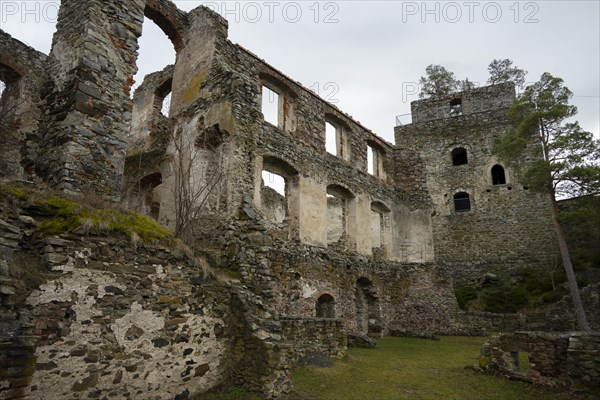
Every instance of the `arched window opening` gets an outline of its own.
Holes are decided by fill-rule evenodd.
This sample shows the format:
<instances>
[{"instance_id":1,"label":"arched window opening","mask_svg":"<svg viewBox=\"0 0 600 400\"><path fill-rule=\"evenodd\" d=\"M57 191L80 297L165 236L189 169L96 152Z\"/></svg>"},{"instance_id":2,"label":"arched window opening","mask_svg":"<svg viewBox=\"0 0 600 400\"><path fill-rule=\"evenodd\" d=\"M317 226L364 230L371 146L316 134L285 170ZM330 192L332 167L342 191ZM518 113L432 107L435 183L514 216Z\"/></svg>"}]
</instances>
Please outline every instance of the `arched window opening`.
<instances>
[{"instance_id":1,"label":"arched window opening","mask_svg":"<svg viewBox=\"0 0 600 400\"><path fill-rule=\"evenodd\" d=\"M375 337L380 336L383 330L379 297L371 281L368 278L362 277L357 280L355 292L356 318L357 333L362 334L367 334Z\"/></svg>"},{"instance_id":2,"label":"arched window opening","mask_svg":"<svg viewBox=\"0 0 600 400\"><path fill-rule=\"evenodd\" d=\"M355 196L347 189L338 185L329 185L327 188L327 244L334 244L347 240L347 224L349 208L348 207L349 203Z\"/></svg>"},{"instance_id":3,"label":"arched window opening","mask_svg":"<svg viewBox=\"0 0 600 400\"><path fill-rule=\"evenodd\" d=\"M453 196L454 200L454 207L456 212L466 212L471 210L470 197L468 193L464 192L460 192L458 193L457 193Z\"/></svg>"},{"instance_id":4,"label":"arched window opening","mask_svg":"<svg viewBox=\"0 0 600 400\"><path fill-rule=\"evenodd\" d=\"M164 31L149 18L145 16L142 28L142 34L138 41L138 56L137 60L138 70L134 78L135 82L129 94L133 97L135 90L142 83L145 76L155 71L162 71L167 65L176 63L176 54L174 45ZM163 100L169 94L170 90L164 94ZM168 110L165 115L168 115Z\"/></svg>"},{"instance_id":5,"label":"arched window opening","mask_svg":"<svg viewBox=\"0 0 600 400\"><path fill-rule=\"evenodd\" d=\"M172 92L172 83L173 79L171 77L158 86L155 92L155 105L160 111L163 116L169 117L170 108Z\"/></svg>"},{"instance_id":6,"label":"arched window opening","mask_svg":"<svg viewBox=\"0 0 600 400\"><path fill-rule=\"evenodd\" d=\"M296 170L284 161L274 157L263 157L263 167L261 173L260 203L263 217L267 220L277 224L286 224L297 215L295 208L291 206L291 200L296 195L298 174Z\"/></svg>"},{"instance_id":7,"label":"arched window opening","mask_svg":"<svg viewBox=\"0 0 600 400\"><path fill-rule=\"evenodd\" d=\"M142 213L151 217L157 221L159 217L162 193L162 176L160 172L156 172L146 176L139 180L128 201L129 201L130 207Z\"/></svg>"},{"instance_id":8,"label":"arched window opening","mask_svg":"<svg viewBox=\"0 0 600 400\"><path fill-rule=\"evenodd\" d=\"M452 162L455 166L468 164L467 150L464 148L460 147L452 150L451 154L452 156Z\"/></svg>"},{"instance_id":9,"label":"arched window opening","mask_svg":"<svg viewBox=\"0 0 600 400\"><path fill-rule=\"evenodd\" d=\"M287 217L288 211L286 195L286 184L285 180L282 176L275 173L263 170L262 175L263 186L261 195L263 212L266 219L276 223L283 223Z\"/></svg>"},{"instance_id":10,"label":"arched window opening","mask_svg":"<svg viewBox=\"0 0 600 400\"><path fill-rule=\"evenodd\" d=\"M506 184L506 179L505 172L504 168L500 165L497 164L493 166L491 170L492 182L493 185L501 185Z\"/></svg>"},{"instance_id":11,"label":"arched window opening","mask_svg":"<svg viewBox=\"0 0 600 400\"><path fill-rule=\"evenodd\" d=\"M333 297L329 294L323 294L317 299L316 308L316 318L335 318L335 301Z\"/></svg>"}]
</instances>

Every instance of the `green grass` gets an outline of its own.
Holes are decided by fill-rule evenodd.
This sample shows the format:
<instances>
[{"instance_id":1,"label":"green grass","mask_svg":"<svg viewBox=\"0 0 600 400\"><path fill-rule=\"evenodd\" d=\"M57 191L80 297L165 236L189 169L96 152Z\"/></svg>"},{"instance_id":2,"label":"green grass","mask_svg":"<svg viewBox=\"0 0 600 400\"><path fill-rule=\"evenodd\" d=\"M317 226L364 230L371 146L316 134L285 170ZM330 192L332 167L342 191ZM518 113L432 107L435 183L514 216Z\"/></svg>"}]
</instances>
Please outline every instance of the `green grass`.
<instances>
[{"instance_id":1,"label":"green grass","mask_svg":"<svg viewBox=\"0 0 600 400\"><path fill-rule=\"evenodd\" d=\"M94 232L120 232L130 237L135 234L145 241L171 238L172 234L168 229L160 225L150 218L138 213L111 208L96 209L78 205L73 201L57 197L52 197L36 201L37 204L47 209L49 213L53 214L53 218L38 224L38 230L45 235L55 235L80 230Z\"/></svg>"},{"instance_id":2,"label":"green grass","mask_svg":"<svg viewBox=\"0 0 600 400\"><path fill-rule=\"evenodd\" d=\"M465 369L465 366L476 364L483 338L442 337L440 341L432 341L420 339L388 338L380 340L378 349L349 349L347 358L336 362L333 368L322 368L303 366L296 369L293 376L294 384L298 393L293 399L330 400L468 400L475 399L498 400L563 400L579 398L569 393L554 393L520 382L511 381Z\"/></svg>"},{"instance_id":3,"label":"green grass","mask_svg":"<svg viewBox=\"0 0 600 400\"><path fill-rule=\"evenodd\" d=\"M241 388L218 387L206 393L200 395L192 396L189 400L262 400L263 398L255 394L247 392L247 391Z\"/></svg>"}]
</instances>

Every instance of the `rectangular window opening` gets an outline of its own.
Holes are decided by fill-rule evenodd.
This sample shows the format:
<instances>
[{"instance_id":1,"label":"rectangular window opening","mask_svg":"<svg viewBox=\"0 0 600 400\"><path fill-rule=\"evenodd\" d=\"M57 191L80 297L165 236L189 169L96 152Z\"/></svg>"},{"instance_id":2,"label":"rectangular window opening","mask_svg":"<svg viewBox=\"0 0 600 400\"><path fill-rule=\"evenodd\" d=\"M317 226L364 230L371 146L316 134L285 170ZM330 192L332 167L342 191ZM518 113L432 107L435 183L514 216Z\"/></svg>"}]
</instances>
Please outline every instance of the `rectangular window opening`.
<instances>
[{"instance_id":1,"label":"rectangular window opening","mask_svg":"<svg viewBox=\"0 0 600 400\"><path fill-rule=\"evenodd\" d=\"M263 85L262 88L262 107L261 109L264 116L264 120L270 123L275 126L279 126L279 94L267 87Z\"/></svg>"},{"instance_id":2,"label":"rectangular window opening","mask_svg":"<svg viewBox=\"0 0 600 400\"><path fill-rule=\"evenodd\" d=\"M367 158L368 172L368 173L372 175L376 175L376 170L375 166L376 160L376 150L370 146L368 146Z\"/></svg>"},{"instance_id":3,"label":"rectangular window opening","mask_svg":"<svg viewBox=\"0 0 600 400\"><path fill-rule=\"evenodd\" d=\"M262 170L262 177L263 185L261 191L261 208L266 219L275 223L284 223L288 214L288 207L286 193L286 180L281 176L265 170Z\"/></svg>"},{"instance_id":4,"label":"rectangular window opening","mask_svg":"<svg viewBox=\"0 0 600 400\"><path fill-rule=\"evenodd\" d=\"M326 121L325 127L326 137L326 151L330 154L335 155L339 155L338 147L337 138L338 133L336 127Z\"/></svg>"},{"instance_id":5,"label":"rectangular window opening","mask_svg":"<svg viewBox=\"0 0 600 400\"><path fill-rule=\"evenodd\" d=\"M371 226L372 248L377 248L381 247L384 243L383 234L383 215L375 211L371 211Z\"/></svg>"},{"instance_id":6,"label":"rectangular window opening","mask_svg":"<svg viewBox=\"0 0 600 400\"><path fill-rule=\"evenodd\" d=\"M347 206L346 199L329 194L327 194L327 241L328 245L337 243L346 236L346 228Z\"/></svg>"}]
</instances>

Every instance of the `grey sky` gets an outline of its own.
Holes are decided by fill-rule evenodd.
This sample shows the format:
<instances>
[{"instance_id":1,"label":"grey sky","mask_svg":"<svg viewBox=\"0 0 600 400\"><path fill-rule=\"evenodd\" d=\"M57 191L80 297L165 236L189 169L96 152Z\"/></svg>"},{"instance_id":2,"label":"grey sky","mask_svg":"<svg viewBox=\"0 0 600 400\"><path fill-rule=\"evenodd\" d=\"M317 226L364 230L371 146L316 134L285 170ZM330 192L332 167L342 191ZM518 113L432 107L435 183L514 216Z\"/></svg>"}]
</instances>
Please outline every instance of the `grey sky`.
<instances>
[{"instance_id":1,"label":"grey sky","mask_svg":"<svg viewBox=\"0 0 600 400\"><path fill-rule=\"evenodd\" d=\"M461 78L484 84L488 77L487 66L492 59L511 58L517 66L529 71L528 81L535 81L546 71L563 78L575 95L572 101L579 109L578 119L583 128L600 135L600 6L599 1L467 1L445 2L377 1L276 1L234 2L185 0L175 2L181 9L189 11L202 3L218 11L229 20L229 39L245 47L305 86L311 88L387 140L393 142L393 129L396 115L410 113L410 101L416 100L416 83L428 64L441 64ZM28 14L20 2L0 0L0 27L17 38L46 53L50 50L57 1L27 2ZM151 21L146 21L140 44L139 72L136 80L141 81L143 75L160 69L174 61L174 50L167 38ZM402 121L407 124L411 119L405 116ZM21 9L13 11L15 5Z\"/></svg>"}]
</instances>

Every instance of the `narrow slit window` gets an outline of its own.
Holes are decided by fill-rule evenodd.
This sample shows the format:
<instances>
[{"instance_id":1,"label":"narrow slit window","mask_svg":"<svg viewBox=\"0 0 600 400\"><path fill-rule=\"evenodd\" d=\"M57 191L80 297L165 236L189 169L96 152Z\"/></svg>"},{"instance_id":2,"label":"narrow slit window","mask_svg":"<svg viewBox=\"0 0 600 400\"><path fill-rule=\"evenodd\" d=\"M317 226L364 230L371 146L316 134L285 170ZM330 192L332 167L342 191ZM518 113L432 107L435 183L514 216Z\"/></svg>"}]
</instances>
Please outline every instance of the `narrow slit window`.
<instances>
[{"instance_id":1,"label":"narrow slit window","mask_svg":"<svg viewBox=\"0 0 600 400\"><path fill-rule=\"evenodd\" d=\"M375 150L370 146L368 146L367 159L368 173L372 175L375 175L375 157L376 159Z\"/></svg>"},{"instance_id":2,"label":"narrow slit window","mask_svg":"<svg viewBox=\"0 0 600 400\"><path fill-rule=\"evenodd\" d=\"M338 133L336 127L328 122L325 123L326 141L326 151L333 155L339 155L337 139Z\"/></svg>"}]
</instances>

